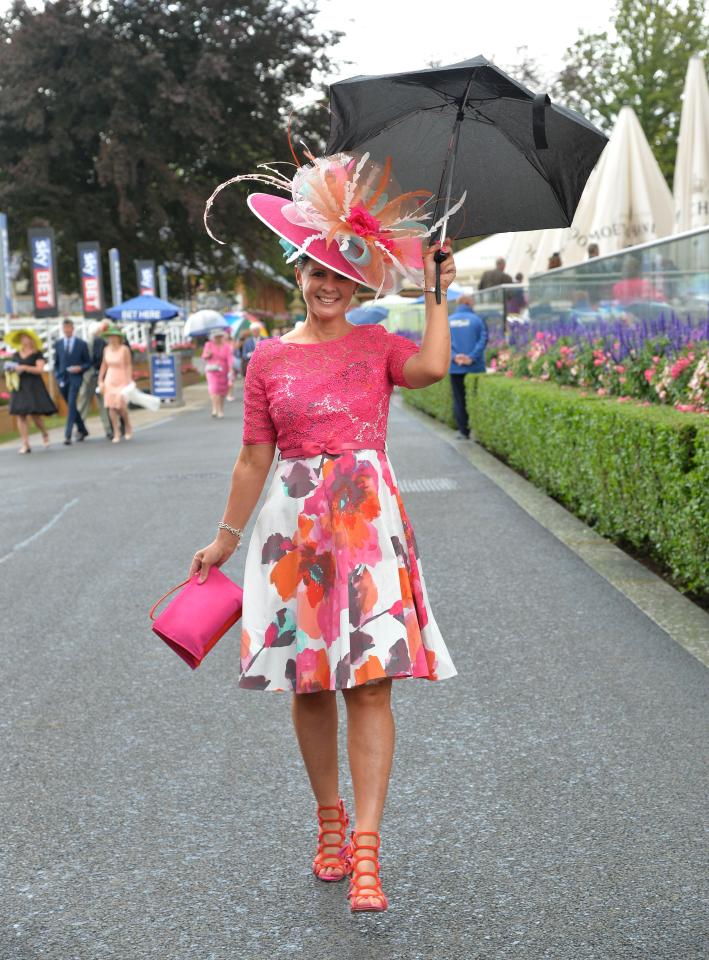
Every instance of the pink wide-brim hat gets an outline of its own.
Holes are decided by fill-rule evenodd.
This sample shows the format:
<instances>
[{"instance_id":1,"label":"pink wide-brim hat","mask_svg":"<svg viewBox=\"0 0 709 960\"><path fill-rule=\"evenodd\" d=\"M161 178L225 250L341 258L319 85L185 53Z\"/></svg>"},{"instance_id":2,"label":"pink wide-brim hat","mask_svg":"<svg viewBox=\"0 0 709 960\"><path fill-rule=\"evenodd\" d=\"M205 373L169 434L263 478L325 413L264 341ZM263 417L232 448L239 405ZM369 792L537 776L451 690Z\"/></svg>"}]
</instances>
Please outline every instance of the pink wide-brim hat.
<instances>
[{"instance_id":1,"label":"pink wide-brim hat","mask_svg":"<svg viewBox=\"0 0 709 960\"><path fill-rule=\"evenodd\" d=\"M293 204L291 200L263 193L255 193L248 196L247 201L250 209L264 224L281 237L300 249L308 237L312 236L313 229L291 223L284 215L283 208ZM332 241L329 246L321 238L311 242L304 252L310 258L359 284L370 285L340 251L336 241Z\"/></svg>"}]
</instances>

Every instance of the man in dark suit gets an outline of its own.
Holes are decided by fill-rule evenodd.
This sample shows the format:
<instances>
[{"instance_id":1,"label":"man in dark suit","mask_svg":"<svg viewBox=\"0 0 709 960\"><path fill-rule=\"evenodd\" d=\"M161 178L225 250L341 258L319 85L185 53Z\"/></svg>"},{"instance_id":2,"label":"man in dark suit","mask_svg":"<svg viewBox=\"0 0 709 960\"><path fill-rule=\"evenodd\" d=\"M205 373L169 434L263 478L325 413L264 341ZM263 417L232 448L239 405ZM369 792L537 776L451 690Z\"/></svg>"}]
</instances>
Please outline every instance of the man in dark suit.
<instances>
[{"instance_id":1,"label":"man in dark suit","mask_svg":"<svg viewBox=\"0 0 709 960\"><path fill-rule=\"evenodd\" d=\"M495 269L488 270L483 273L478 286L481 291L487 288L504 284L509 284L513 282L509 274L505 273L506 262L504 258L500 257L496 261Z\"/></svg>"},{"instance_id":2,"label":"man in dark suit","mask_svg":"<svg viewBox=\"0 0 709 960\"><path fill-rule=\"evenodd\" d=\"M83 441L89 433L77 408L77 400L84 374L92 365L91 359L86 342L75 335L73 322L69 319L65 319L62 326L63 337L58 340L55 346L55 356L54 373L60 391L67 405L68 414L66 423L64 445L70 445L74 424L78 428L78 441Z\"/></svg>"}]
</instances>

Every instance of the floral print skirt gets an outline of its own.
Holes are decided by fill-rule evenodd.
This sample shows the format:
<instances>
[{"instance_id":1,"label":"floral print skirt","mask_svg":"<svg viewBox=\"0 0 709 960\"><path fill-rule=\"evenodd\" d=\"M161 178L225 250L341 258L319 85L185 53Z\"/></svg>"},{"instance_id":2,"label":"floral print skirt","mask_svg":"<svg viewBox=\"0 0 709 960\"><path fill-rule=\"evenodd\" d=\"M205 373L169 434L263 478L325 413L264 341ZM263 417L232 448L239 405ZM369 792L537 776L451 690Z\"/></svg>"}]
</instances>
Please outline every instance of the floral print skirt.
<instances>
[{"instance_id":1,"label":"floral print skirt","mask_svg":"<svg viewBox=\"0 0 709 960\"><path fill-rule=\"evenodd\" d=\"M386 452L363 449L339 454L280 461L250 541L245 568L240 687L301 693L342 689L386 678L420 677L436 681L457 674L430 609L414 536Z\"/></svg>"}]
</instances>

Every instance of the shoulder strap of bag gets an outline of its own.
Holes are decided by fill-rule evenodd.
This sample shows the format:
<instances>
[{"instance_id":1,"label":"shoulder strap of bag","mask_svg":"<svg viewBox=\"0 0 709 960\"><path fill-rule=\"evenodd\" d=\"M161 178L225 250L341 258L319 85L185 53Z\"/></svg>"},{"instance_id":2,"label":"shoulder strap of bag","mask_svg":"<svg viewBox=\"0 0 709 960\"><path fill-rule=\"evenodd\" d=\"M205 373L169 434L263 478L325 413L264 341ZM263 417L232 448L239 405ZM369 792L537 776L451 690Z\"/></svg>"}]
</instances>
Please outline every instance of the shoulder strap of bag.
<instances>
[{"instance_id":1,"label":"shoulder strap of bag","mask_svg":"<svg viewBox=\"0 0 709 960\"><path fill-rule=\"evenodd\" d=\"M149 614L151 621L154 621L155 619L154 613L158 606L169 596L173 593L189 583L190 579L188 579L174 587L169 591L155 603L151 609Z\"/></svg>"}]
</instances>

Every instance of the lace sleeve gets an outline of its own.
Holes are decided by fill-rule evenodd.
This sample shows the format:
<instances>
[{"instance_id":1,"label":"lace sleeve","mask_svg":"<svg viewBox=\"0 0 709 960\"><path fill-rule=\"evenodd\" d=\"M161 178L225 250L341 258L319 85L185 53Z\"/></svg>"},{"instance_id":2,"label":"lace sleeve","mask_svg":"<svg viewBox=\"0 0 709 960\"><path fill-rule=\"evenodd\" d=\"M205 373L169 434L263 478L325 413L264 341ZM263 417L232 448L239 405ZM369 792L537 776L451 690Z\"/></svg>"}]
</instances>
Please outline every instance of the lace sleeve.
<instances>
[{"instance_id":1,"label":"lace sleeve","mask_svg":"<svg viewBox=\"0 0 709 960\"><path fill-rule=\"evenodd\" d=\"M394 385L406 387L409 386L405 380L403 370L406 361L419 350L419 346L409 339L397 334L388 334L388 372L390 380Z\"/></svg>"},{"instance_id":2,"label":"lace sleeve","mask_svg":"<svg viewBox=\"0 0 709 960\"><path fill-rule=\"evenodd\" d=\"M261 350L256 350L248 366L244 386L244 409L243 444L276 443L277 433L272 421L269 410L268 398L263 376L263 365L261 361Z\"/></svg>"}]
</instances>

